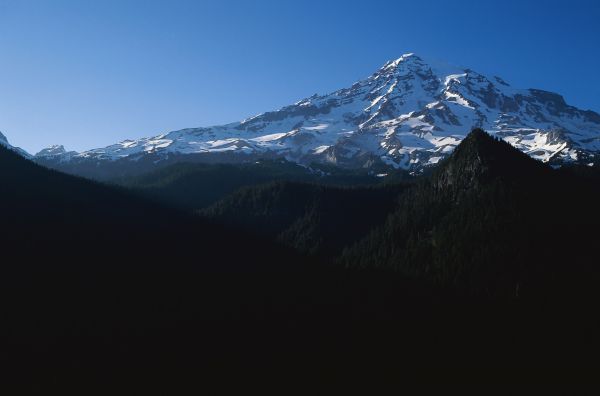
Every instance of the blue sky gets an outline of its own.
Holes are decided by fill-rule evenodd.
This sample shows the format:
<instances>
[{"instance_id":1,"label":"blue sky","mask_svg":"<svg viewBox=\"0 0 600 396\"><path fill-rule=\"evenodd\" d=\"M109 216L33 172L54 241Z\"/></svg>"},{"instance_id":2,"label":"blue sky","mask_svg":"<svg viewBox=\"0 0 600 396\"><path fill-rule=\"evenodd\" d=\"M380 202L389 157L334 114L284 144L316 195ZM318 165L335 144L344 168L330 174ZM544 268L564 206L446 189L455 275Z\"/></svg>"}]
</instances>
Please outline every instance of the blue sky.
<instances>
[{"instance_id":1,"label":"blue sky","mask_svg":"<svg viewBox=\"0 0 600 396\"><path fill-rule=\"evenodd\" d=\"M516 87L534 87L562 93L570 104L600 112L600 3L594 0L544 1L347 1L271 1L95 0L0 0L0 128L12 143L33 152L51 144L63 144L69 149L80 150L103 146L127 138L148 136L176 129L226 123L280 107L316 93L323 93L347 86L373 72L387 60L408 52L469 67L483 73L502 76Z\"/></svg>"}]
</instances>

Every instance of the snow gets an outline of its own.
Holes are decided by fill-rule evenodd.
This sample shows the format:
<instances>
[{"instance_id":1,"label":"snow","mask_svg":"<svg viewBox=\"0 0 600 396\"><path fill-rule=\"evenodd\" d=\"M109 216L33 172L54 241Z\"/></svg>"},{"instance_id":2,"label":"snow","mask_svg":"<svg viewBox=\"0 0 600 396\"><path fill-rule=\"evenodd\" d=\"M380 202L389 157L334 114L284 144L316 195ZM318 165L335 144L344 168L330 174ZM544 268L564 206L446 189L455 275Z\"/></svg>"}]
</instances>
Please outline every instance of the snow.
<instances>
[{"instance_id":1,"label":"snow","mask_svg":"<svg viewBox=\"0 0 600 396\"><path fill-rule=\"evenodd\" d=\"M461 84L463 79L464 80L467 76L466 72L461 74L452 74L447 76L444 81L444 85L449 86L452 82L456 83Z\"/></svg>"},{"instance_id":2,"label":"snow","mask_svg":"<svg viewBox=\"0 0 600 396\"><path fill-rule=\"evenodd\" d=\"M470 103L458 94L447 91L445 93L445 98L450 101L471 109L475 109L469 104Z\"/></svg>"},{"instance_id":3,"label":"snow","mask_svg":"<svg viewBox=\"0 0 600 396\"><path fill-rule=\"evenodd\" d=\"M600 123L582 111L568 106L557 115L539 95L539 91L515 89L497 77L489 78L469 69L425 60L411 52L389 62L371 76L346 88L324 95L314 95L273 112L259 114L237 123L203 128L191 128L142 139L128 140L106 147L72 155L69 159L112 160L151 152L167 156L171 153L194 154L229 152L256 154L271 153L306 165L313 161L331 161L330 148L340 148L335 155L347 161L366 153L375 154L383 162L395 168L417 170L437 164L455 148L472 128L481 127L535 158L547 162L556 159L578 161L583 153L600 153Z\"/></svg>"},{"instance_id":4,"label":"snow","mask_svg":"<svg viewBox=\"0 0 600 396\"><path fill-rule=\"evenodd\" d=\"M269 142L281 139L282 138L288 134L287 132L285 133L278 133L266 135L259 137L251 139L252 141L261 142Z\"/></svg>"},{"instance_id":5,"label":"snow","mask_svg":"<svg viewBox=\"0 0 600 396\"><path fill-rule=\"evenodd\" d=\"M320 146L318 147L317 147L313 150L315 154L320 154L327 150L330 146Z\"/></svg>"},{"instance_id":6,"label":"snow","mask_svg":"<svg viewBox=\"0 0 600 396\"><path fill-rule=\"evenodd\" d=\"M302 129L309 130L325 130L330 125L328 124L320 124L315 126L309 127L305 127Z\"/></svg>"}]
</instances>

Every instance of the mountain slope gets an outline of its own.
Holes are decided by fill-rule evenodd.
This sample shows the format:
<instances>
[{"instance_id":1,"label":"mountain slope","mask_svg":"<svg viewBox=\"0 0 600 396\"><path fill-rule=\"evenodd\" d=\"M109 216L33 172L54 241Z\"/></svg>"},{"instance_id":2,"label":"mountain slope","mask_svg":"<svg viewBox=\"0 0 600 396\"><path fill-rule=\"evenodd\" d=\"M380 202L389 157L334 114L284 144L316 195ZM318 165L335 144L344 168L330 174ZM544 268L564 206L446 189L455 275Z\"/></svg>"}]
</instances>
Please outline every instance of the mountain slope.
<instances>
[{"instance_id":1,"label":"mountain slope","mask_svg":"<svg viewBox=\"0 0 600 396\"><path fill-rule=\"evenodd\" d=\"M166 204L190 211L195 211L206 207L214 203L241 188L277 181L291 181L343 186L360 185L373 185L411 179L404 171L392 171L374 176L372 170L345 170L333 167L320 167L313 169L306 168L291 162L279 160L277 161L258 161L246 164L203 164L183 163L175 164L140 175L115 179L110 181L148 197Z\"/></svg>"},{"instance_id":2,"label":"mountain slope","mask_svg":"<svg viewBox=\"0 0 600 396\"><path fill-rule=\"evenodd\" d=\"M356 245L345 252L342 260L347 266L390 268L414 277L477 292L515 296L536 294L548 289L555 295L565 295L576 290L590 292L598 278L596 243L600 221L600 211L597 206L600 195L599 185L566 171L554 170L528 157L504 142L496 140L479 129L465 139L450 158L437 169L432 176L401 197L398 207L385 223Z\"/></svg>"},{"instance_id":3,"label":"mountain slope","mask_svg":"<svg viewBox=\"0 0 600 396\"><path fill-rule=\"evenodd\" d=\"M590 167L553 169L481 130L474 130L461 143L449 158L441 162L429 176L421 178L415 185L346 189L290 183L277 183L243 189L220 201L203 212L217 221L278 240L300 251L324 256L352 268L391 270L412 278L478 294L485 293L507 297L560 295L575 288L589 293L595 288L587 282L598 280L599 269L594 266L596 255L595 247L600 221L600 211L596 204L600 199L597 171Z\"/></svg>"},{"instance_id":4,"label":"mountain slope","mask_svg":"<svg viewBox=\"0 0 600 396\"><path fill-rule=\"evenodd\" d=\"M557 277L561 286L554 295L560 299L576 285L582 290L597 289L597 271L581 275L578 259L587 258L591 268L596 264L597 212L598 193L585 175L587 189L581 187L576 171L554 171L479 132L467 139L451 159L420 186L401 191L399 204L381 188L375 189L336 189L287 183L254 190L257 200L235 199L253 210L269 209L267 218L255 223L257 233L280 220L289 241L312 242L321 238L338 250L384 220L387 211L409 211L407 221L389 220L392 246L376 232L344 256L347 262L394 268L399 271L356 271L322 267L315 258L301 262L317 264L300 271L274 271L293 267L296 257L250 235L234 232L146 201L128 192L44 169L0 147L0 205L2 209L0 299L2 361L7 381L32 394L51 387L95 390L100 394L113 393L116 388L148 393L182 393L216 379L220 388L234 377L253 377L271 384L275 376L292 388L313 381L322 388L323 379L335 377L346 385L349 373L380 380L382 373L391 373L394 382L402 372L413 378L416 369L429 379L437 366L441 378L497 372L505 379L508 368L526 376L541 368L545 382L548 372L594 371L587 361L598 362L598 325L594 314L598 300L565 299L564 309L557 309L556 299L537 304L529 298L491 303L485 296L467 298L403 278L406 273L444 282L452 272L459 286L464 283L466 268L495 265L494 256L513 258L512 250L529 252L526 263L530 275ZM511 214L509 202L516 199L540 205L536 213L525 219ZM410 261L424 272L416 272L391 260L404 247L426 259ZM515 296L515 278L503 276L497 282ZM490 286L489 278L475 272L470 287ZM538 213L547 217L532 225L547 233L532 238L529 219L539 220ZM531 295L531 282L522 282L518 297ZM510 243L524 235L528 238L522 249ZM15 268L37 269L30 274L13 274ZM411 243L399 238L401 231L413 235ZM526 226L522 233L513 235L514 225ZM245 271L249 268L263 269L266 261L270 271ZM289 226L290 218L300 220L301 226ZM464 267L456 267L455 258L463 259ZM536 250L545 241L546 252ZM514 180L515 173L529 176Z\"/></svg>"},{"instance_id":5,"label":"mountain slope","mask_svg":"<svg viewBox=\"0 0 600 396\"><path fill-rule=\"evenodd\" d=\"M401 184L380 186L344 188L331 186L285 182L277 182L241 189L201 212L220 223L252 232L277 240L304 253L324 257L330 259L340 254L343 248L356 242L373 228L382 223L386 217L395 207L397 198L407 187Z\"/></svg>"},{"instance_id":6,"label":"mountain slope","mask_svg":"<svg viewBox=\"0 0 600 396\"><path fill-rule=\"evenodd\" d=\"M282 158L308 165L312 163L326 163L348 168L383 166L406 169L417 173L446 157L465 136L465 131L477 127L494 134L536 159L557 164L566 162L593 163L600 148L600 115L591 111L583 111L568 105L560 95L535 89L523 90L513 88L499 77L487 77L470 69L429 63L412 53L385 64L379 71L347 88L325 95L316 95L275 111L264 113L240 122L215 127L186 129L139 140L127 140L114 145L77 154L48 155L44 152L36 158L40 163L70 172L99 178L151 169L158 165L184 161L219 162L246 162L261 158Z\"/></svg>"},{"instance_id":7,"label":"mountain slope","mask_svg":"<svg viewBox=\"0 0 600 396\"><path fill-rule=\"evenodd\" d=\"M43 168L24 158L13 151L0 147L0 206L3 210L0 234L0 250L5 254L3 270L15 270L33 268L52 270L67 268L89 271L116 269L160 269L164 271L183 269L214 270L232 268L257 268L268 264L282 254L290 264L295 259L277 246L244 234L238 234L194 216L156 204L123 189L111 187ZM245 253L230 249L232 244L240 247Z\"/></svg>"},{"instance_id":8,"label":"mountain slope","mask_svg":"<svg viewBox=\"0 0 600 396\"><path fill-rule=\"evenodd\" d=\"M12 146L8 141L8 140L5 135L0 132L0 146L15 152L22 156L26 158L31 158L31 155L27 153L27 152L20 148Z\"/></svg>"}]
</instances>

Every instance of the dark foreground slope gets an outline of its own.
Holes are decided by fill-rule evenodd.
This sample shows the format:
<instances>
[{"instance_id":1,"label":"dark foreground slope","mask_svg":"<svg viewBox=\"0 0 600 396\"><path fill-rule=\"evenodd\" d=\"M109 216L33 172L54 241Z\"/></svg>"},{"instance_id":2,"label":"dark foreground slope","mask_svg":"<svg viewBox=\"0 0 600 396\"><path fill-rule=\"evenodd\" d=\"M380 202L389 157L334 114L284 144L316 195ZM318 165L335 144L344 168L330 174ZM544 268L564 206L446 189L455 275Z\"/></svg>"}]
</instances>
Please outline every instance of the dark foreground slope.
<instances>
[{"instance_id":1,"label":"dark foreground slope","mask_svg":"<svg viewBox=\"0 0 600 396\"><path fill-rule=\"evenodd\" d=\"M0 207L2 211L2 226L0 230L0 249L7 258L3 264L3 270L24 270L28 268L39 270L79 269L85 271L150 269L155 267L161 270L195 269L200 270L227 270L231 268L250 269L269 264L277 265L280 256L289 258L283 250L262 240L243 234L239 234L178 210L168 208L139 197L124 189L115 188L43 168L5 149L0 147Z\"/></svg>"},{"instance_id":2,"label":"dark foreground slope","mask_svg":"<svg viewBox=\"0 0 600 396\"><path fill-rule=\"evenodd\" d=\"M177 394L206 387L210 381L222 388L257 383L276 386L279 394L295 393L302 385L318 382L321 393L331 393L360 379L390 380L401 386L410 381L464 380L470 382L519 375L522 379L544 381L593 371L597 361L597 329L593 303L570 305L565 308L528 299L492 300L480 295L473 298L404 278L398 271L323 269L315 259L306 260L259 238L220 228L140 199L125 192L42 169L18 157L0 151L2 185L2 276L0 280L1 344L2 383L16 385L25 393L73 390L79 394ZM338 385L328 392L322 383ZM366 190L358 193L361 203Z\"/></svg>"}]
</instances>

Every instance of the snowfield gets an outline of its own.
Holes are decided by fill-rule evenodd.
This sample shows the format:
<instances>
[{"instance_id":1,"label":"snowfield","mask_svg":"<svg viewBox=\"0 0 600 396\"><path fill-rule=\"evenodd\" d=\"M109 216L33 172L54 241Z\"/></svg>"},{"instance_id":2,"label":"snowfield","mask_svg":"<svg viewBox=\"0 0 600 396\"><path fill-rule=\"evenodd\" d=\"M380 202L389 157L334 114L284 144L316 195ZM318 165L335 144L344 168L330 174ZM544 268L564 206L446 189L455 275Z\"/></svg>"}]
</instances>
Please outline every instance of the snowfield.
<instances>
[{"instance_id":1,"label":"snowfield","mask_svg":"<svg viewBox=\"0 0 600 396\"><path fill-rule=\"evenodd\" d=\"M75 161L112 161L129 158L136 161L146 154L167 158L170 153L185 155L245 154L251 162L264 155L277 156L302 164L317 162L335 164L342 167L367 167L376 162L417 172L436 164L450 153L473 128L480 127L540 161L557 163L577 161L588 164L600 153L600 115L591 111L583 111L566 104L560 95L535 89L515 89L498 77L487 77L472 70L427 62L417 55L407 54L386 64L371 76L344 89L325 95L316 95L275 111L260 114L243 121L220 126L179 130L153 137L125 141L106 147L78 153L68 152L61 146L54 146L37 154L35 158L48 164Z\"/></svg>"}]
</instances>

